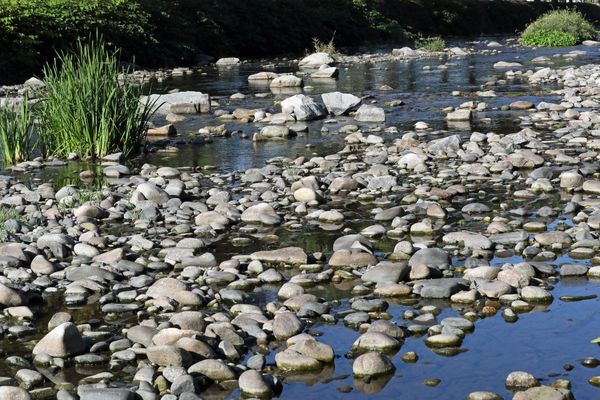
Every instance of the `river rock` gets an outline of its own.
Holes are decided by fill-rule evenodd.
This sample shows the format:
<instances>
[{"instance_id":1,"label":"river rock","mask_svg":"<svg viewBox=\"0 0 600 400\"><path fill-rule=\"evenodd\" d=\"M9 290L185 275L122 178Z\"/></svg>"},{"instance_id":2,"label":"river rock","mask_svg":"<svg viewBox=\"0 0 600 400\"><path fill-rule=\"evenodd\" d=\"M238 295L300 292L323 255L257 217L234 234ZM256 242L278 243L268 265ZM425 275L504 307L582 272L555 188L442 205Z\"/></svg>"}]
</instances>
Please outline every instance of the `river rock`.
<instances>
[{"instance_id":1,"label":"river rock","mask_svg":"<svg viewBox=\"0 0 600 400\"><path fill-rule=\"evenodd\" d=\"M32 398L30 394L25 390L19 387L7 386L0 386L0 399L13 400L31 400Z\"/></svg>"},{"instance_id":2,"label":"river rock","mask_svg":"<svg viewBox=\"0 0 600 400\"><path fill-rule=\"evenodd\" d=\"M234 371L223 361L218 359L208 359L197 362L188 368L188 373L198 373L203 375L216 382L220 382L225 381L232 380L236 378Z\"/></svg>"},{"instance_id":3,"label":"river rock","mask_svg":"<svg viewBox=\"0 0 600 400\"><path fill-rule=\"evenodd\" d=\"M300 94L285 99L281 103L282 110L284 113L293 114L298 121L307 121L317 119L322 117L326 114L324 106L315 102L311 97Z\"/></svg>"},{"instance_id":4,"label":"river rock","mask_svg":"<svg viewBox=\"0 0 600 400\"><path fill-rule=\"evenodd\" d=\"M573 400L574 398L568 389L548 387L549 386L539 386L515 393L513 400Z\"/></svg>"},{"instance_id":5,"label":"river rock","mask_svg":"<svg viewBox=\"0 0 600 400\"><path fill-rule=\"evenodd\" d=\"M24 296L23 296L17 291L1 283L0 284L0 306L6 307L10 307L19 306L26 304L26 300Z\"/></svg>"},{"instance_id":6,"label":"river rock","mask_svg":"<svg viewBox=\"0 0 600 400\"><path fill-rule=\"evenodd\" d=\"M521 289L521 297L524 301L531 302L545 303L552 302L553 298L552 294L546 290L542 288L535 286L527 286Z\"/></svg>"},{"instance_id":7,"label":"river rock","mask_svg":"<svg viewBox=\"0 0 600 400\"><path fill-rule=\"evenodd\" d=\"M304 324L297 317L294 313L288 312L284 312L276 315L273 322L273 333L275 337L279 340L284 340L296 335L303 331Z\"/></svg>"},{"instance_id":8,"label":"river rock","mask_svg":"<svg viewBox=\"0 0 600 400\"><path fill-rule=\"evenodd\" d=\"M538 380L531 374L527 372L523 371L512 371L507 377L505 383L506 387L511 388L525 389L537 386L539 386Z\"/></svg>"},{"instance_id":9,"label":"river rock","mask_svg":"<svg viewBox=\"0 0 600 400\"><path fill-rule=\"evenodd\" d=\"M243 211L241 215L241 220L244 222L254 224L272 225L276 225L280 223L281 219L274 209L268 204L264 203L260 203L252 206Z\"/></svg>"},{"instance_id":10,"label":"river rock","mask_svg":"<svg viewBox=\"0 0 600 400\"><path fill-rule=\"evenodd\" d=\"M296 87L300 87L304 84L302 78L297 77L293 75L280 75L272 80L270 84L270 88L277 88Z\"/></svg>"},{"instance_id":11,"label":"river rock","mask_svg":"<svg viewBox=\"0 0 600 400\"><path fill-rule=\"evenodd\" d=\"M356 350L370 350L384 352L394 351L400 348L401 344L398 340L383 333L377 332L367 332L362 335L353 343L352 348Z\"/></svg>"},{"instance_id":12,"label":"river rock","mask_svg":"<svg viewBox=\"0 0 600 400\"><path fill-rule=\"evenodd\" d=\"M76 356L85 353L87 347L82 337L75 324L69 322L65 322L52 330L36 344L32 351L33 355L43 354L47 354L53 357L63 358Z\"/></svg>"},{"instance_id":13,"label":"river rock","mask_svg":"<svg viewBox=\"0 0 600 400\"><path fill-rule=\"evenodd\" d=\"M312 68L317 68L324 64L327 65L333 64L336 61L329 54L322 52L319 52L308 55L298 62L299 67Z\"/></svg>"},{"instance_id":14,"label":"river rock","mask_svg":"<svg viewBox=\"0 0 600 400\"><path fill-rule=\"evenodd\" d=\"M386 119L385 112L382 108L376 106L363 104L355 113L354 118L356 121L370 123L378 123L385 122Z\"/></svg>"},{"instance_id":15,"label":"river rock","mask_svg":"<svg viewBox=\"0 0 600 400\"><path fill-rule=\"evenodd\" d=\"M304 250L298 247L287 247L279 249L263 251L259 251L251 254L252 259L268 263L298 265L308 263L308 257Z\"/></svg>"},{"instance_id":16,"label":"river rock","mask_svg":"<svg viewBox=\"0 0 600 400\"><path fill-rule=\"evenodd\" d=\"M276 354L275 359L277 367L283 370L296 371L301 371L318 370L322 368L322 364L317 360L311 357L305 356L291 349L288 349L283 351Z\"/></svg>"},{"instance_id":17,"label":"river rock","mask_svg":"<svg viewBox=\"0 0 600 400\"><path fill-rule=\"evenodd\" d=\"M239 378L238 384L241 392L246 395L253 397L263 398L264 397L270 397L272 390L269 384L265 380L260 372L253 370L247 370L242 373Z\"/></svg>"},{"instance_id":18,"label":"river rock","mask_svg":"<svg viewBox=\"0 0 600 400\"><path fill-rule=\"evenodd\" d=\"M147 102L156 104L157 106L156 113L160 115L166 115L170 113L181 114L185 114L206 113L210 112L211 105L210 96L201 92L187 91L167 94L154 94L142 97L141 102L143 105Z\"/></svg>"},{"instance_id":19,"label":"river rock","mask_svg":"<svg viewBox=\"0 0 600 400\"><path fill-rule=\"evenodd\" d=\"M342 115L358 106L361 102L360 98L351 94L349 94L338 92L331 92L329 93L325 93L321 95L322 100L330 114L337 116Z\"/></svg>"},{"instance_id":20,"label":"river rock","mask_svg":"<svg viewBox=\"0 0 600 400\"><path fill-rule=\"evenodd\" d=\"M361 355L354 360L352 369L355 376L359 377L368 376L378 376L392 373L395 369L395 367L387 357L377 352L368 352Z\"/></svg>"}]
</instances>

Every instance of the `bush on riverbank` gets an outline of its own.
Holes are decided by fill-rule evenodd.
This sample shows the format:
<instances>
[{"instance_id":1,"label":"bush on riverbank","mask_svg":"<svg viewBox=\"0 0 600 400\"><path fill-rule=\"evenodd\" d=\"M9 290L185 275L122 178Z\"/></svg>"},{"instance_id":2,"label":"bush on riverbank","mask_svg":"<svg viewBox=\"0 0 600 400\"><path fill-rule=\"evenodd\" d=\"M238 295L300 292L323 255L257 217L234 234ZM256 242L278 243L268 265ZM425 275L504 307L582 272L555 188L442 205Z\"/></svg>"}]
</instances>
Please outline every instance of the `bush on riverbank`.
<instances>
[{"instance_id":1,"label":"bush on riverbank","mask_svg":"<svg viewBox=\"0 0 600 400\"><path fill-rule=\"evenodd\" d=\"M137 151L145 138L146 127L156 105L148 102L142 104L139 99L142 93L140 87L119 81L119 70L117 54L109 51L101 39L87 43L78 42L76 54L65 53L44 69L44 79L47 91L40 105L39 117L41 121L39 132L44 153L65 157L72 153L76 153L82 157L101 157L114 152L122 152L126 155Z\"/></svg>"},{"instance_id":2,"label":"bush on riverbank","mask_svg":"<svg viewBox=\"0 0 600 400\"><path fill-rule=\"evenodd\" d=\"M579 12L570 10L555 10L545 14L527 26L521 36L520 40L521 44L531 46L562 47L575 45L580 43L585 40L596 38L597 32L593 25Z\"/></svg>"}]
</instances>

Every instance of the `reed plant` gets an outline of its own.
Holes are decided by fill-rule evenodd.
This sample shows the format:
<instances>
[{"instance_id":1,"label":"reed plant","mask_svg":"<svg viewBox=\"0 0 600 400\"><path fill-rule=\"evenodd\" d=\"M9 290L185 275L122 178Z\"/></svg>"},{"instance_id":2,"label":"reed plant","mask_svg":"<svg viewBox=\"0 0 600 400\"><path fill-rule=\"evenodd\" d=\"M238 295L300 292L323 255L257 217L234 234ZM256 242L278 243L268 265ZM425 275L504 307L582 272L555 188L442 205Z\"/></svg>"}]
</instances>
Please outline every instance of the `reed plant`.
<instances>
[{"instance_id":1,"label":"reed plant","mask_svg":"<svg viewBox=\"0 0 600 400\"><path fill-rule=\"evenodd\" d=\"M30 159L31 154L35 151L36 142L34 134L34 127L27 96L20 102L12 105L7 97L0 107L0 144L2 157L4 164L15 164Z\"/></svg>"},{"instance_id":2,"label":"reed plant","mask_svg":"<svg viewBox=\"0 0 600 400\"><path fill-rule=\"evenodd\" d=\"M120 72L125 76L131 71L120 69L118 62L118 51L110 51L102 38L97 38L78 42L74 53L62 53L50 64L43 71L46 93L40 108L40 137L45 154L64 157L73 152L84 158L102 157L113 152L122 152L127 155L137 152L145 139L148 123L156 108L156 102L140 103L141 88L120 78Z\"/></svg>"}]
</instances>

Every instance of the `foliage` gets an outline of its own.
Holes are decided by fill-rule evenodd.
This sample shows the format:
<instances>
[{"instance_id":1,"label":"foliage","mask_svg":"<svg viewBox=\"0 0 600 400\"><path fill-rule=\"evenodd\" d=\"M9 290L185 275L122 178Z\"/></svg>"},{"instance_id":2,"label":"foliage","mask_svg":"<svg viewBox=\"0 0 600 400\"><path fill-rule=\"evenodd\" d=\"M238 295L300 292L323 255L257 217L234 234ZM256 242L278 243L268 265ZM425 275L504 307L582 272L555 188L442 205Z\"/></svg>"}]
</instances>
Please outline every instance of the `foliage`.
<instances>
[{"instance_id":1,"label":"foliage","mask_svg":"<svg viewBox=\"0 0 600 400\"><path fill-rule=\"evenodd\" d=\"M41 70L45 63L52 60L56 53L71 50L78 39L88 37L90 32L99 31L110 45L120 48L123 61L135 61L145 68L195 65L207 55L218 57L226 56L251 57L287 54L302 51L310 46L312 37L326 43L336 31L336 46L355 46L367 42L406 41L407 31L429 35L463 35L520 31L525 24L549 9L561 5L542 2L459 0L230 0L0 0L0 79L2 84L21 82ZM593 21L600 21L600 8L596 5L579 3L568 7L575 7Z\"/></svg>"},{"instance_id":2,"label":"foliage","mask_svg":"<svg viewBox=\"0 0 600 400\"><path fill-rule=\"evenodd\" d=\"M580 43L584 40L596 38L597 32L593 26L580 12L569 10L555 10L545 14L527 26L523 32L520 39L521 44L525 45L536 46L561 47L574 45Z\"/></svg>"},{"instance_id":3,"label":"foliage","mask_svg":"<svg viewBox=\"0 0 600 400\"><path fill-rule=\"evenodd\" d=\"M557 47L565 47L577 45L577 39L570 33L552 30L537 30L521 37L519 42L523 45L530 46Z\"/></svg>"},{"instance_id":4,"label":"foliage","mask_svg":"<svg viewBox=\"0 0 600 400\"><path fill-rule=\"evenodd\" d=\"M32 72L41 70L45 62L51 60L57 52L70 50L79 38L86 38L90 32L98 31L102 33L108 43L116 43L125 48L125 57L132 55L133 43L143 47L150 42L149 24L149 15L141 6L142 1L112 0L1 0L0 6L0 77L13 77L22 80L31 76Z\"/></svg>"},{"instance_id":5,"label":"foliage","mask_svg":"<svg viewBox=\"0 0 600 400\"><path fill-rule=\"evenodd\" d=\"M26 222L25 216L20 213L17 209L12 207L0 206L0 229L4 229L5 225L8 220L14 220L18 221L22 223Z\"/></svg>"},{"instance_id":6,"label":"foliage","mask_svg":"<svg viewBox=\"0 0 600 400\"><path fill-rule=\"evenodd\" d=\"M443 52L446 46L446 43L444 39L440 37L425 37L427 38L420 37L415 40L415 48L422 48L430 52Z\"/></svg>"},{"instance_id":7,"label":"foliage","mask_svg":"<svg viewBox=\"0 0 600 400\"><path fill-rule=\"evenodd\" d=\"M28 102L28 98L26 97L18 104L11 106L9 99L5 99L4 103L0 108L0 145L2 157L5 164L15 164L29 159L35 146L34 127ZM16 107L16 110L11 109Z\"/></svg>"},{"instance_id":8,"label":"foliage","mask_svg":"<svg viewBox=\"0 0 600 400\"><path fill-rule=\"evenodd\" d=\"M312 39L314 52L318 53L321 52L326 53L333 57L335 57L338 53L337 49L336 49L334 41L334 37L332 37L328 42L324 42L318 39L319 38L314 38Z\"/></svg>"},{"instance_id":9,"label":"foliage","mask_svg":"<svg viewBox=\"0 0 600 400\"><path fill-rule=\"evenodd\" d=\"M103 189L101 188L92 188L90 189L79 189L77 195L80 204L86 204L86 203L94 205L98 205L104 200Z\"/></svg>"},{"instance_id":10,"label":"foliage","mask_svg":"<svg viewBox=\"0 0 600 400\"><path fill-rule=\"evenodd\" d=\"M76 53L63 53L43 70L47 93L40 106L40 116L42 123L40 127L40 136L45 153L64 157L71 153L76 153L83 157L101 157L111 153L120 151L127 155L138 150L145 137L147 123L155 109L155 104L140 102L141 89L137 86L119 80L118 53L109 51L101 38L87 42L78 41Z\"/></svg>"},{"instance_id":11,"label":"foliage","mask_svg":"<svg viewBox=\"0 0 600 400\"><path fill-rule=\"evenodd\" d=\"M391 38L396 39L405 38L408 34L399 22L384 15L378 8L371 6L367 0L352 0L353 7L363 13L370 26L386 34Z\"/></svg>"}]
</instances>

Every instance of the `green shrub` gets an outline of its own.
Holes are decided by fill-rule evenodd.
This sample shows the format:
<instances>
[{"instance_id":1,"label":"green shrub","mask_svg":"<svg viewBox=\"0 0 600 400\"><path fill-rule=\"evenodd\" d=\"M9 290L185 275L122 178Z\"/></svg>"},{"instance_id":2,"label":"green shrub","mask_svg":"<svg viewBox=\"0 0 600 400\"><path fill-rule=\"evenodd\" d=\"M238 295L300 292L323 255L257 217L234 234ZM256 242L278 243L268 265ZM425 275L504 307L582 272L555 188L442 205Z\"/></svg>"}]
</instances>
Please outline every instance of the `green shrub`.
<instances>
[{"instance_id":1,"label":"green shrub","mask_svg":"<svg viewBox=\"0 0 600 400\"><path fill-rule=\"evenodd\" d=\"M44 81L46 85L47 93L41 103L40 116L42 123L40 127L40 136L45 153L64 157L71 153L76 153L83 157L101 157L114 152L122 152L126 155L137 151L145 138L147 123L155 109L155 103L140 103L141 87L119 81L118 53L109 51L102 39L87 42L78 41L76 53L62 53L55 61L44 69Z\"/></svg>"},{"instance_id":2,"label":"green shrub","mask_svg":"<svg viewBox=\"0 0 600 400\"><path fill-rule=\"evenodd\" d=\"M595 39L597 32L592 24L584 18L582 14L576 11L566 10L555 10L545 14L527 26L520 38L521 44L532 46L562 47L576 45L587 39Z\"/></svg>"},{"instance_id":3,"label":"green shrub","mask_svg":"<svg viewBox=\"0 0 600 400\"><path fill-rule=\"evenodd\" d=\"M444 39L440 37L428 37L426 38L417 38L415 41L415 48L422 48L430 52L443 52L446 46L446 43Z\"/></svg>"},{"instance_id":4,"label":"green shrub","mask_svg":"<svg viewBox=\"0 0 600 400\"><path fill-rule=\"evenodd\" d=\"M577 39L572 34L558 31L538 30L527 35L523 35L520 40L521 44L528 46L560 47L573 46L577 44Z\"/></svg>"},{"instance_id":5,"label":"green shrub","mask_svg":"<svg viewBox=\"0 0 600 400\"><path fill-rule=\"evenodd\" d=\"M25 97L21 102L13 107L10 104L9 99L5 99L4 103L0 108L0 144L3 160L5 164L15 164L29 159L35 147L34 128L27 97Z\"/></svg>"}]
</instances>

